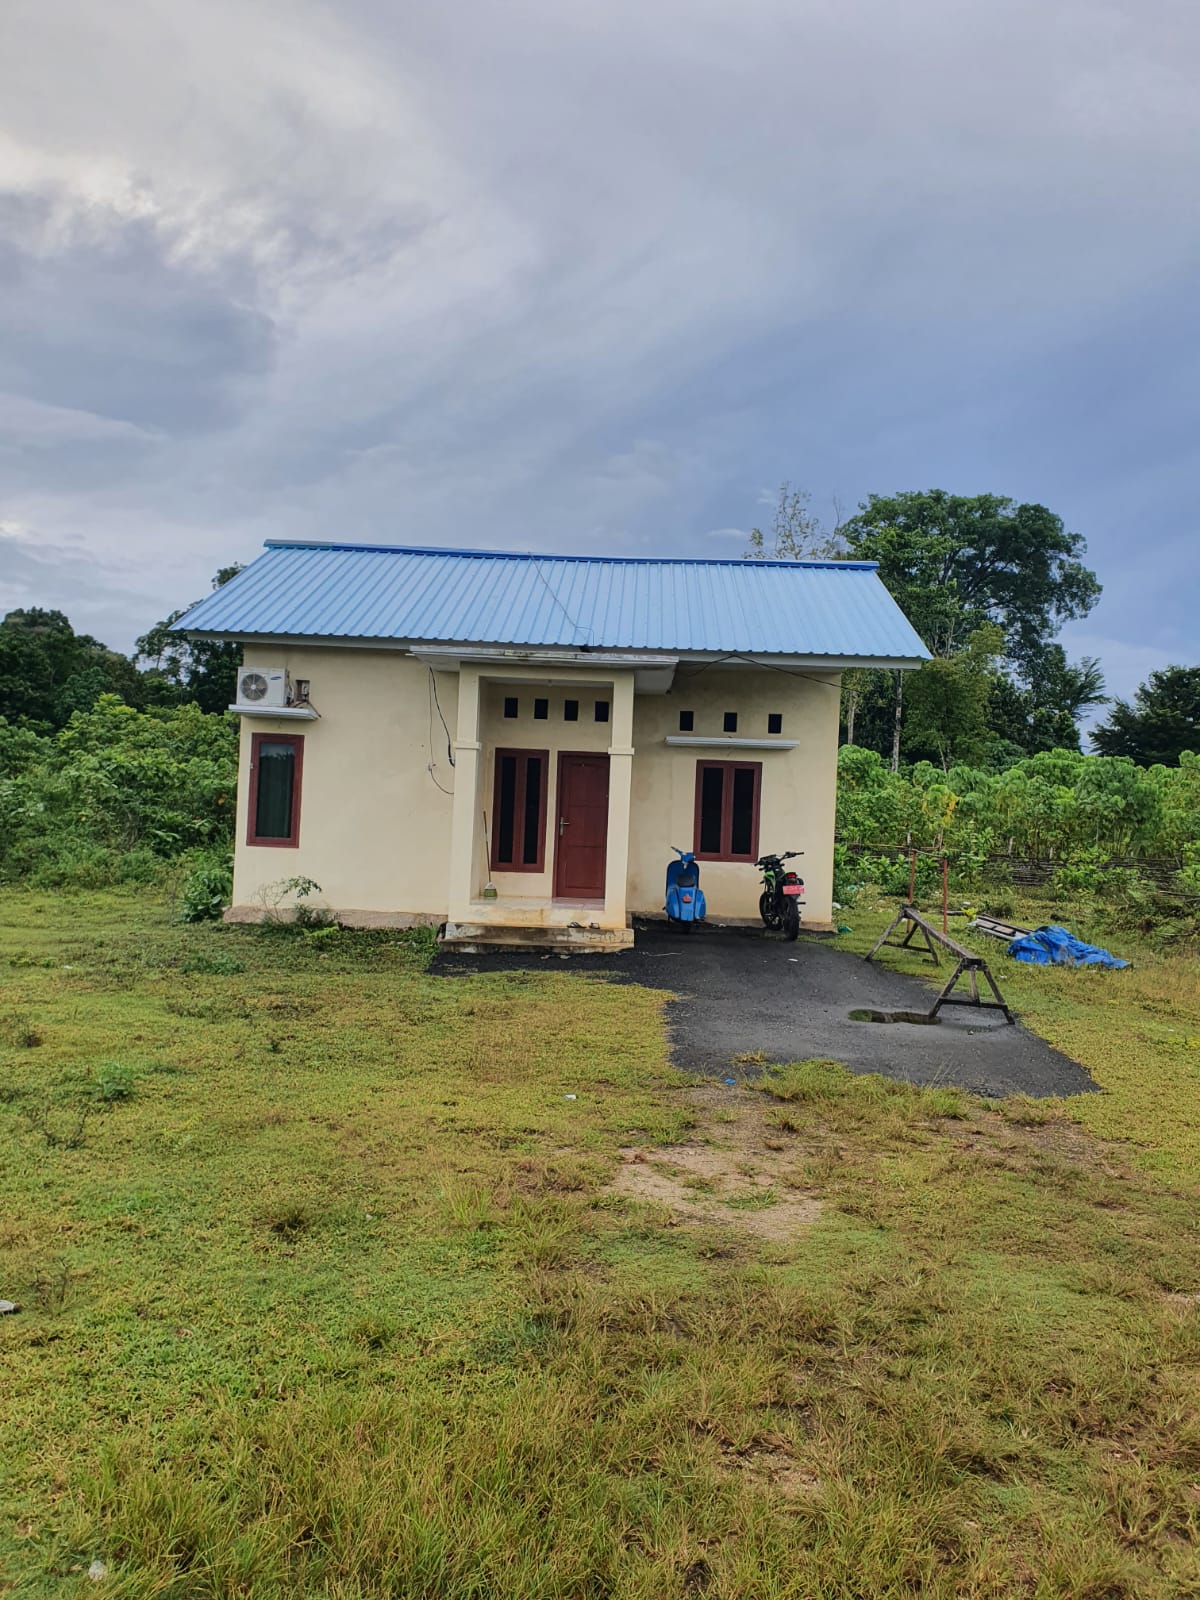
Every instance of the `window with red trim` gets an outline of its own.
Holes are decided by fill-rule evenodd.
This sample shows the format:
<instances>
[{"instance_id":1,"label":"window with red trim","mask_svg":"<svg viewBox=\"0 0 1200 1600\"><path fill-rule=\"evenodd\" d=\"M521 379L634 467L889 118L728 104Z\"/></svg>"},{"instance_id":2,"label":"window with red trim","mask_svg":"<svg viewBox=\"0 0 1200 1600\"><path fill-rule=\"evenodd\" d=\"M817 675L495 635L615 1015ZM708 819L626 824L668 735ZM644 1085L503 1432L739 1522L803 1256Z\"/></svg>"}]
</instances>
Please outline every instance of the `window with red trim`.
<instances>
[{"instance_id":1,"label":"window with red trim","mask_svg":"<svg viewBox=\"0 0 1200 1600\"><path fill-rule=\"evenodd\" d=\"M257 733L252 736L249 781L249 800L247 844L281 847L298 847L304 742L303 735Z\"/></svg>"},{"instance_id":2,"label":"window with red trim","mask_svg":"<svg viewBox=\"0 0 1200 1600\"><path fill-rule=\"evenodd\" d=\"M762 763L699 761L697 765L695 806L694 852L698 859L754 862L758 854L759 815Z\"/></svg>"},{"instance_id":3,"label":"window with red trim","mask_svg":"<svg viewBox=\"0 0 1200 1600\"><path fill-rule=\"evenodd\" d=\"M538 872L544 870L549 755L543 750L496 749L490 870Z\"/></svg>"}]
</instances>

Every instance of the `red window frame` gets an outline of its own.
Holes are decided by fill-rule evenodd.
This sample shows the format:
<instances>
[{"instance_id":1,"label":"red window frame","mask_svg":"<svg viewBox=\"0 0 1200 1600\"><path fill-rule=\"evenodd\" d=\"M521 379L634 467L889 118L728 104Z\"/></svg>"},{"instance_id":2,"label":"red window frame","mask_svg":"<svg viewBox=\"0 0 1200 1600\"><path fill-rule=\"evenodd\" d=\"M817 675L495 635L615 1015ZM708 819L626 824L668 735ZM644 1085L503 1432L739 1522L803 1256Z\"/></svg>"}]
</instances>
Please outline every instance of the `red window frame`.
<instances>
[{"instance_id":1,"label":"red window frame","mask_svg":"<svg viewBox=\"0 0 1200 1600\"><path fill-rule=\"evenodd\" d=\"M252 734L249 777L247 844L260 847L297 848L299 844L300 817L304 749L304 735L259 732ZM257 830L259 750L263 742L292 745L294 760L290 823L290 836L286 838L259 836Z\"/></svg>"},{"instance_id":2,"label":"red window frame","mask_svg":"<svg viewBox=\"0 0 1200 1600\"><path fill-rule=\"evenodd\" d=\"M494 750L493 799L490 840L492 859L489 865L489 872L520 872L537 873L545 870L549 758L549 750L502 747ZM513 843L515 856L519 854L518 843L523 837L527 793L528 759L537 757L541 762L538 804L538 852L535 862L514 861L508 864L498 860L501 804L501 759L513 756L517 761L513 801L514 819Z\"/></svg>"},{"instance_id":3,"label":"red window frame","mask_svg":"<svg viewBox=\"0 0 1200 1600\"><path fill-rule=\"evenodd\" d=\"M702 760L697 761L695 789L694 828L694 854L698 860L752 863L758 858L762 762ZM706 852L701 849L701 822L704 772L714 768L721 770L723 774L721 818L721 848L716 852ZM751 828L751 847L748 854L734 853L731 847L733 812L733 774L738 771L751 771L754 776Z\"/></svg>"}]
</instances>

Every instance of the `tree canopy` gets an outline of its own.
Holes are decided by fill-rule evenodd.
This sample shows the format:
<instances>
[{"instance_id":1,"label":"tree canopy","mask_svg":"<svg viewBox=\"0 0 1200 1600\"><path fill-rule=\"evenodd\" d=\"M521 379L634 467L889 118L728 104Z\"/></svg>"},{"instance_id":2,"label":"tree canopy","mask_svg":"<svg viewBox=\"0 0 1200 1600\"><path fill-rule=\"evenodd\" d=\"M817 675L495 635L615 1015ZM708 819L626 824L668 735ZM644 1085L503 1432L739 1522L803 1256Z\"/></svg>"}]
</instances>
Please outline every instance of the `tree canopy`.
<instances>
[{"instance_id":1,"label":"tree canopy","mask_svg":"<svg viewBox=\"0 0 1200 1600\"><path fill-rule=\"evenodd\" d=\"M1039 504L1017 504L1007 497L990 494L969 497L933 490L870 496L839 529L848 551L854 557L878 561L882 578L934 654L946 657L965 647L970 636L985 623L999 624L1004 634L1004 655L1024 675L1034 670L1063 622L1087 615L1101 595L1095 574L1081 562L1086 548L1083 537L1067 530L1061 517Z\"/></svg>"},{"instance_id":2,"label":"tree canopy","mask_svg":"<svg viewBox=\"0 0 1200 1600\"><path fill-rule=\"evenodd\" d=\"M1171 666L1151 673L1148 681L1137 689L1132 704L1117 699L1105 721L1092 731L1092 741L1099 754L1128 757L1141 765L1178 765L1184 751L1200 752L1200 667Z\"/></svg>"},{"instance_id":3,"label":"tree canopy","mask_svg":"<svg viewBox=\"0 0 1200 1600\"><path fill-rule=\"evenodd\" d=\"M87 634L76 634L64 612L30 607L9 612L0 623L0 714L56 730L65 725L74 711L90 708L102 693L116 693L133 705L143 704L142 679L131 661Z\"/></svg>"},{"instance_id":4,"label":"tree canopy","mask_svg":"<svg viewBox=\"0 0 1200 1600\"><path fill-rule=\"evenodd\" d=\"M135 660L144 664L148 698L152 704L178 704L195 703L206 712L224 712L236 697L237 670L242 656L242 645L218 640L190 639L170 631L190 606L173 612L136 641ZM219 569L212 581L212 590L220 589L243 569L239 563Z\"/></svg>"}]
</instances>

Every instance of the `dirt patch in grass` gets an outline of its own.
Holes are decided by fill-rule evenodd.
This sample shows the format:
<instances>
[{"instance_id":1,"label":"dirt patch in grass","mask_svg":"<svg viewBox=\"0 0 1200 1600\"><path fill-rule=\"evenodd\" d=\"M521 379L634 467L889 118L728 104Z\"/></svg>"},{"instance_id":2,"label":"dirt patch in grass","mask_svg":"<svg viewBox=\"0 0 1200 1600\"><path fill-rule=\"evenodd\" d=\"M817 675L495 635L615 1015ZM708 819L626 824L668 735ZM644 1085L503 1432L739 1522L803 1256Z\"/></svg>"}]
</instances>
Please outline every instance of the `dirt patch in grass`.
<instances>
[{"instance_id":1,"label":"dirt patch in grass","mask_svg":"<svg viewBox=\"0 0 1200 1600\"><path fill-rule=\"evenodd\" d=\"M757 1437L747 1445L740 1448L728 1441L722 1441L720 1448L720 1466L723 1471L743 1477L751 1483L768 1486L783 1497L793 1499L818 1497L822 1491L822 1481L814 1471L797 1460L787 1440L779 1435L768 1434Z\"/></svg>"},{"instance_id":2,"label":"dirt patch in grass","mask_svg":"<svg viewBox=\"0 0 1200 1600\"><path fill-rule=\"evenodd\" d=\"M791 1242L821 1216L821 1201L797 1183L791 1170L796 1152L776 1138L757 1098L747 1093L716 1090L706 1085L685 1093L681 1098L692 1107L696 1119L694 1136L689 1142L661 1148L621 1148L622 1163L611 1185L611 1191L628 1199L668 1208L675 1222L688 1226L724 1227L777 1243Z\"/></svg>"}]
</instances>

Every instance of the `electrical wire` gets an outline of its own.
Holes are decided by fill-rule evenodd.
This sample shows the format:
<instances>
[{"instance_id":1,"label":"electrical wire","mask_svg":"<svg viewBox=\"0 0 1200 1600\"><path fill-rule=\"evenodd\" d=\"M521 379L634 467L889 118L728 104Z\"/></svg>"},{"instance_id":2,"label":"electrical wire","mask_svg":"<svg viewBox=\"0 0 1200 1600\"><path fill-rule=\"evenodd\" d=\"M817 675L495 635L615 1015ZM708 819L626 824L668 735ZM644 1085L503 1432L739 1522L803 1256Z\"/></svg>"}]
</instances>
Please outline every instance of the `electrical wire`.
<instances>
[{"instance_id":1,"label":"electrical wire","mask_svg":"<svg viewBox=\"0 0 1200 1600\"><path fill-rule=\"evenodd\" d=\"M427 765L427 770L434 785L445 795L452 797L454 792L442 785L436 774L436 763L433 758L434 720L434 704L446 735L448 760L453 769L455 762L449 731L437 697L436 684L433 671L429 667L427 692L429 719L429 739L430 759Z\"/></svg>"},{"instance_id":2,"label":"electrical wire","mask_svg":"<svg viewBox=\"0 0 1200 1600\"><path fill-rule=\"evenodd\" d=\"M837 690L840 686L831 683L825 678L801 669L784 666L773 662L760 660L742 652L730 652L694 669L684 666L679 668L679 676L693 678L700 675L711 667L718 666L733 661L745 662L760 668L773 670L819 684L829 689ZM845 669L832 668L829 670L839 672Z\"/></svg>"},{"instance_id":3,"label":"electrical wire","mask_svg":"<svg viewBox=\"0 0 1200 1600\"><path fill-rule=\"evenodd\" d=\"M435 674L432 667L428 668L429 682L432 693L432 700L442 724L446 739L448 764L453 768L456 764L450 733L447 723L441 708L437 690ZM430 733L432 749L432 707L431 709Z\"/></svg>"}]
</instances>

